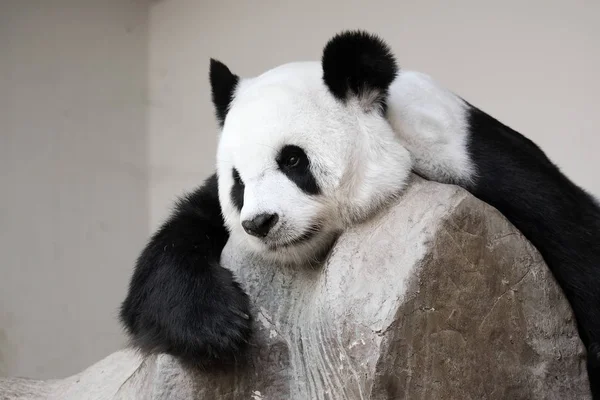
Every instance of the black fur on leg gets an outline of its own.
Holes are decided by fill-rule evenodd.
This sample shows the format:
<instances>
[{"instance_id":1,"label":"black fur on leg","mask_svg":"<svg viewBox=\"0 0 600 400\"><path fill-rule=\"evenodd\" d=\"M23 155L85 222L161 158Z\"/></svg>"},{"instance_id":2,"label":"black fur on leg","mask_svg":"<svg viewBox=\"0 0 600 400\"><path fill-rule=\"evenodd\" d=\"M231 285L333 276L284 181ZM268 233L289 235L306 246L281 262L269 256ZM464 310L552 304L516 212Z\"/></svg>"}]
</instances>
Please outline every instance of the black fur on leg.
<instances>
[{"instance_id":1,"label":"black fur on leg","mask_svg":"<svg viewBox=\"0 0 600 400\"><path fill-rule=\"evenodd\" d=\"M546 155L538 146L524 136L475 107L469 104L469 153L478 175L475 183L466 187L477 197L498 209L512 224L516 226L539 251L569 302L575 316L579 335L587 351L588 376L594 399L600 399L600 207L596 199L570 180Z\"/></svg>"},{"instance_id":2,"label":"black fur on leg","mask_svg":"<svg viewBox=\"0 0 600 400\"><path fill-rule=\"evenodd\" d=\"M167 353L176 357L186 364L199 367L225 367L242 360L251 335L252 320L249 310L249 299L230 271L220 266L220 255L228 239L228 234L222 219L217 187L217 178L214 174L196 191L180 199L172 215L152 237L138 259L129 287L128 294L121 307L120 318L131 338L132 345L146 354Z\"/></svg>"},{"instance_id":3,"label":"black fur on leg","mask_svg":"<svg viewBox=\"0 0 600 400\"><path fill-rule=\"evenodd\" d=\"M600 343L596 342L590 345L587 350L587 365L588 379L589 379L592 396L593 399L600 399Z\"/></svg>"}]
</instances>

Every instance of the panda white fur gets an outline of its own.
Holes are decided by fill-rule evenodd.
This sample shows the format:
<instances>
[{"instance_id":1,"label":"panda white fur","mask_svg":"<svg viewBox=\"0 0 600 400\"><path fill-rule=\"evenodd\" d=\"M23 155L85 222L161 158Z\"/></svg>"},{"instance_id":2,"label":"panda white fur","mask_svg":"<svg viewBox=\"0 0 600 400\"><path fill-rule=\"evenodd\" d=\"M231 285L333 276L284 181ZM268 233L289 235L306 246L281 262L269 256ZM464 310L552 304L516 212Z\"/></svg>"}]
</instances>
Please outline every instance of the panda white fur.
<instances>
[{"instance_id":1,"label":"panda white fur","mask_svg":"<svg viewBox=\"0 0 600 400\"><path fill-rule=\"evenodd\" d=\"M198 189L179 201L172 215L152 237L139 258L120 315L134 346L147 353L167 352L192 365L227 366L243 355L251 336L252 317L249 312L249 300L231 273L219 265L220 254L228 239L266 258L284 263L309 263L321 260L341 231L372 216L401 194L411 170L429 179L459 185L498 209L537 247L570 301L577 319L580 335L588 351L588 372L595 399L600 394L600 209L593 198L565 177L535 144L420 73L399 70L388 46L380 39L365 32L349 31L337 35L325 45L321 62L290 63L253 78L241 79L220 62L211 59L210 74L213 101L221 131L217 155L217 172Z\"/></svg>"},{"instance_id":2,"label":"panda white fur","mask_svg":"<svg viewBox=\"0 0 600 400\"><path fill-rule=\"evenodd\" d=\"M264 256L280 262L305 262L324 253L339 232L372 214L401 192L411 169L410 154L400 143L382 113L378 88L370 89L374 92L369 99L353 98L343 103L333 96L323 80L320 62L303 62L283 65L253 79L241 80L237 86L223 126L217 153L218 184L222 211L232 239ZM224 66L213 61L213 71ZM220 84L216 76L213 85Z\"/></svg>"}]
</instances>

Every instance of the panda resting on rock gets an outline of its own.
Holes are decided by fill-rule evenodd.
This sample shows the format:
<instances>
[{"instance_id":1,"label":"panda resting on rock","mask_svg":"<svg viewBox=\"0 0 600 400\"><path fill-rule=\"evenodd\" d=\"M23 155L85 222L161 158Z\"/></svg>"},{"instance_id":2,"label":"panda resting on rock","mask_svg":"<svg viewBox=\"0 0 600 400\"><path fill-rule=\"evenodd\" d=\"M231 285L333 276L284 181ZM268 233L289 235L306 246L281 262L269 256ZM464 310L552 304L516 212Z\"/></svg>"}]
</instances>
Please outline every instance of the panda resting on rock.
<instances>
[{"instance_id":1,"label":"panda resting on rock","mask_svg":"<svg viewBox=\"0 0 600 400\"><path fill-rule=\"evenodd\" d=\"M136 347L146 354L167 352L187 364L222 367L243 356L251 337L252 325L248 297L231 272L220 265L220 255L228 239L268 259L283 263L311 263L323 260L341 231L370 217L400 196L412 171L430 180L459 185L504 214L538 249L564 292L576 316L580 338L586 347L588 374L594 399L600 399L600 206L590 195L566 178L537 145L420 73L400 70L389 48L379 37L360 31L345 31L332 38L324 48L321 62L291 63L274 68L257 77L242 80L219 61L211 60L210 78L212 97L221 131L217 155L217 171L198 189L179 200L170 218L154 234L139 257L119 316Z\"/></svg>"}]
</instances>

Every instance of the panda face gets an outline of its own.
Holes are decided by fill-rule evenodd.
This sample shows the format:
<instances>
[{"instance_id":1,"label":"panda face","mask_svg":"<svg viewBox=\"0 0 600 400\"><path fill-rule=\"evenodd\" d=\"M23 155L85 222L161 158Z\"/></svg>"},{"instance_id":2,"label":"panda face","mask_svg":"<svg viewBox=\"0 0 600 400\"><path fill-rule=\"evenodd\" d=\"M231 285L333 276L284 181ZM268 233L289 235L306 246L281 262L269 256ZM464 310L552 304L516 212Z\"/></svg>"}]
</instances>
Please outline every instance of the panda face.
<instances>
[{"instance_id":1,"label":"panda face","mask_svg":"<svg viewBox=\"0 0 600 400\"><path fill-rule=\"evenodd\" d=\"M324 63L308 62L282 65L254 78L241 79L231 73L223 64L213 61L211 65L211 81L213 88L213 99L222 128L217 154L217 171L219 183L219 196L225 221L233 239L262 256L279 262L296 263L316 260L324 254L341 231L364 220L392 200L403 188L411 167L409 154L397 141L383 111L386 87L379 87L364 79L359 90L354 95L348 86L343 94L336 93L336 84L343 76L334 75L334 81L329 80L324 56ZM346 76L346 85L353 80Z\"/></svg>"}]
</instances>

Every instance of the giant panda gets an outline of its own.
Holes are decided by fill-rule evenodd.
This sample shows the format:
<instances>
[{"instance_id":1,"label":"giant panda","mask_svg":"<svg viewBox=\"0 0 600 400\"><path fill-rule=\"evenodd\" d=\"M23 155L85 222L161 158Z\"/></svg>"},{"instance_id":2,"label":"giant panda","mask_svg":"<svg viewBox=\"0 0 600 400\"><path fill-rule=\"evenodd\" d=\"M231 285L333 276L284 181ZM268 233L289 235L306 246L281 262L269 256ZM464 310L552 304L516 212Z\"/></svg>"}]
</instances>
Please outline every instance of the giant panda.
<instances>
[{"instance_id":1,"label":"giant panda","mask_svg":"<svg viewBox=\"0 0 600 400\"><path fill-rule=\"evenodd\" d=\"M150 239L138 258L119 316L135 347L147 354L165 352L191 365L227 367L243 356L252 337L252 320L248 297L231 272L220 265L221 251L229 239L268 260L286 264L308 264L322 261L341 232L380 211L400 196L411 172L435 181L458 185L499 210L537 247L562 288L575 313L581 339L587 348L588 373L595 399L600 397L600 208L594 198L563 175L538 146L421 73L400 70L388 45L380 38L364 31L343 31L325 44L320 62L298 62L282 65L253 78L241 78L220 61L211 60L209 77L216 119L220 128L216 172L197 189L178 200L171 215Z\"/></svg>"}]
</instances>

